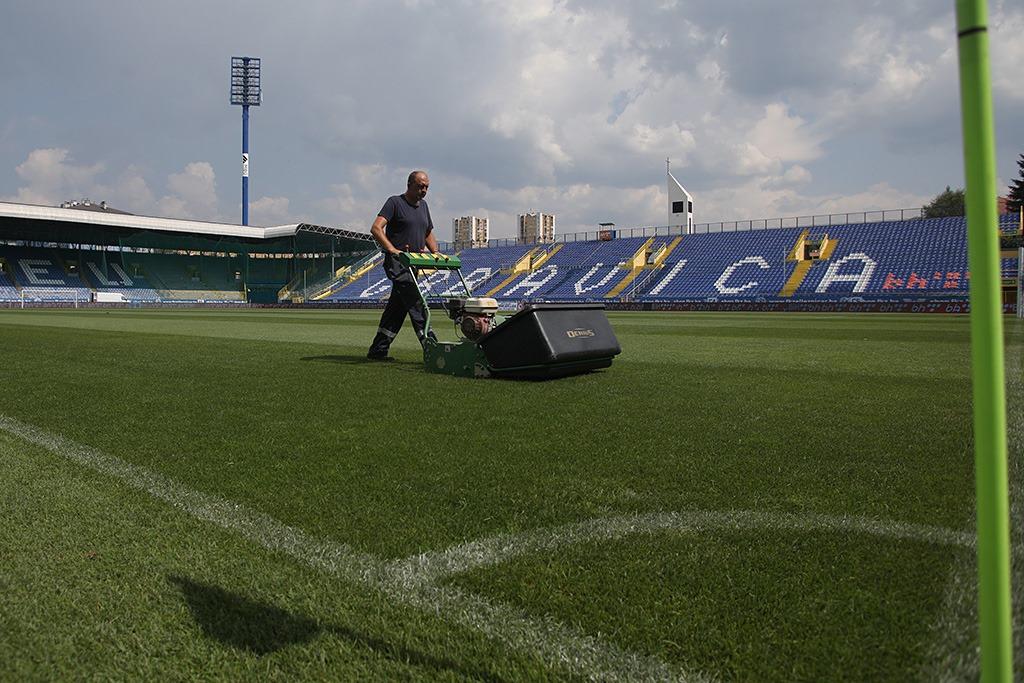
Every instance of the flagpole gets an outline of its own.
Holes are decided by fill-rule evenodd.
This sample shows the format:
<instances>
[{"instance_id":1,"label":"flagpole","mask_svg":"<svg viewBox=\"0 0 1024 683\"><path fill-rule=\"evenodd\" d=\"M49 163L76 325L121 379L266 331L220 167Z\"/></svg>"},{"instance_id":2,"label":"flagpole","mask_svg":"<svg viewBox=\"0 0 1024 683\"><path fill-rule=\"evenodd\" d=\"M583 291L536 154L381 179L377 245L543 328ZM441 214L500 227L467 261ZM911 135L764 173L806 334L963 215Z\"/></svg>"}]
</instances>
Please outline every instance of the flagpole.
<instances>
[{"instance_id":1,"label":"flagpole","mask_svg":"<svg viewBox=\"0 0 1024 683\"><path fill-rule=\"evenodd\" d=\"M988 45L986 0L956 0L968 236L970 278L972 379L975 456L979 623L982 682L1011 682L1013 674L1005 388L1003 336L995 168L995 150Z\"/></svg>"}]
</instances>

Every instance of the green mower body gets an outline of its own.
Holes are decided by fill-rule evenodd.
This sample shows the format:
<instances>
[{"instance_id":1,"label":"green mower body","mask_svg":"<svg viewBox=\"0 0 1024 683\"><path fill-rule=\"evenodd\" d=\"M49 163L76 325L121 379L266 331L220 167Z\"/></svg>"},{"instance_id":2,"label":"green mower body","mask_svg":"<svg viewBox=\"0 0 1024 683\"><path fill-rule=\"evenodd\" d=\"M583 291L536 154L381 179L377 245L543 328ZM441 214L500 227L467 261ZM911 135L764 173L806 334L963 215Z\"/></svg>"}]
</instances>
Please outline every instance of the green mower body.
<instances>
[{"instance_id":1,"label":"green mower body","mask_svg":"<svg viewBox=\"0 0 1024 683\"><path fill-rule=\"evenodd\" d=\"M424 365L429 372L472 378L502 377L516 379L548 379L578 374L610 366L614 357L622 351L600 303L560 304L530 304L508 318L497 317L497 301L486 298L473 298L470 289L461 275L461 260L456 256L404 252L397 257L412 273L426 312L425 333L423 343ZM418 278L429 270L454 270L462 283L467 297L449 299L446 309L462 339L455 341L439 341L432 332L430 308Z\"/></svg>"},{"instance_id":2,"label":"green mower body","mask_svg":"<svg viewBox=\"0 0 1024 683\"><path fill-rule=\"evenodd\" d=\"M424 362L426 369L431 372L463 377L482 378L489 377L491 373L485 356L479 346L474 342L468 339L454 342L436 341L428 338L423 344Z\"/></svg>"}]
</instances>

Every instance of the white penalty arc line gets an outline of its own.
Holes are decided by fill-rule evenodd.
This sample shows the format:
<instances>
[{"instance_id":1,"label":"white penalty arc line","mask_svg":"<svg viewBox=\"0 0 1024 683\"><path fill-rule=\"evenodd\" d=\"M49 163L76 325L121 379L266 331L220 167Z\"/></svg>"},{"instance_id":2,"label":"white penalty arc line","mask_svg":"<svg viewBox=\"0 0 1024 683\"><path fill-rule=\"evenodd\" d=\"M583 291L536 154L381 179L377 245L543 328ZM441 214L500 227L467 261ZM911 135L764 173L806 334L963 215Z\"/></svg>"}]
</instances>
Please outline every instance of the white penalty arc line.
<instances>
[{"instance_id":1,"label":"white penalty arc line","mask_svg":"<svg viewBox=\"0 0 1024 683\"><path fill-rule=\"evenodd\" d=\"M500 564L522 556L553 552L577 544L614 541L634 535L673 532L679 534L703 534L716 531L773 531L855 533L888 539L971 548L975 545L975 534L938 527L847 515L833 516L813 513L799 514L763 511L719 511L695 510L595 519L548 529L540 529L517 534L503 534L455 546L440 552L420 554L391 564L388 571L399 581L432 583L479 568Z\"/></svg>"},{"instance_id":2,"label":"white penalty arc line","mask_svg":"<svg viewBox=\"0 0 1024 683\"><path fill-rule=\"evenodd\" d=\"M261 547L285 554L313 568L378 590L391 599L468 628L503 643L511 649L541 661L550 668L591 680L709 681L701 673L681 671L655 657L629 652L604 641L548 619L540 620L531 618L521 611L451 587L430 585L417 581L395 581L386 561L357 552L347 545L314 538L267 515L217 497L190 489L172 479L0 414L0 429L88 469L111 477L167 503L191 516L235 533Z\"/></svg>"}]
</instances>

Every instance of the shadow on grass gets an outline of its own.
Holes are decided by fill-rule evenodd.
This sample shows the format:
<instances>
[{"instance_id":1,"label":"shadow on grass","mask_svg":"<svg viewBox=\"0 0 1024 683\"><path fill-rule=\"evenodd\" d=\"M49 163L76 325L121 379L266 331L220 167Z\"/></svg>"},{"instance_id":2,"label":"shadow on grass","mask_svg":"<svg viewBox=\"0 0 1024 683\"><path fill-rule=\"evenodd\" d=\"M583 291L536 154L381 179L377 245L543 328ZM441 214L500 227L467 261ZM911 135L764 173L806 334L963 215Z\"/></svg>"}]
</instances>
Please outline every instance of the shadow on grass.
<instances>
[{"instance_id":1,"label":"shadow on grass","mask_svg":"<svg viewBox=\"0 0 1024 683\"><path fill-rule=\"evenodd\" d=\"M332 363L356 365L358 364L387 366L400 365L421 365L421 362L413 362L397 360L389 362L383 362L368 359L365 355L323 355L321 356L309 356L303 357L299 360L305 361L328 362Z\"/></svg>"},{"instance_id":2,"label":"shadow on grass","mask_svg":"<svg viewBox=\"0 0 1024 683\"><path fill-rule=\"evenodd\" d=\"M234 648L251 652L258 655L266 655L289 645L307 642L316 637L322 628L317 622L301 615L292 614L273 605L251 600L218 587L197 582L185 577L172 575L168 577L169 582L179 588L196 621L206 636Z\"/></svg>"},{"instance_id":3,"label":"shadow on grass","mask_svg":"<svg viewBox=\"0 0 1024 683\"><path fill-rule=\"evenodd\" d=\"M467 670L449 659L435 657L340 625L322 624L306 616L289 612L269 603L259 602L216 586L198 582L184 576L168 575L168 581L180 590L197 623L206 636L230 647L260 656L270 654L290 645L307 643L322 633L334 635L392 660L438 671L447 670L479 680L494 681L503 680L487 672Z\"/></svg>"}]
</instances>

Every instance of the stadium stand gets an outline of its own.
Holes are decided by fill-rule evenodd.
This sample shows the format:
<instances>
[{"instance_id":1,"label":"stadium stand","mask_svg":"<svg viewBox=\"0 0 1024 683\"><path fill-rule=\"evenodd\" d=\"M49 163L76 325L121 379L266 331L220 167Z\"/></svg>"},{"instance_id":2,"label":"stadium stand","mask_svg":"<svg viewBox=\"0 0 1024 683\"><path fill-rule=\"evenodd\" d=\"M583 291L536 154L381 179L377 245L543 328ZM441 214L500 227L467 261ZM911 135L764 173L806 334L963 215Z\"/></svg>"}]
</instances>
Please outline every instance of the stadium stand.
<instances>
[{"instance_id":1,"label":"stadium stand","mask_svg":"<svg viewBox=\"0 0 1024 683\"><path fill-rule=\"evenodd\" d=\"M269 287L275 294L288 279L289 261L284 259L250 259L247 264L232 258L92 250L76 251L20 247L0 247L0 260L5 266L0 269L0 301L20 301L24 290L28 301L90 301L94 292L118 293L126 303L167 303L244 302L240 280L246 267L249 287ZM13 272L16 277L12 283L5 272Z\"/></svg>"},{"instance_id":2,"label":"stadium stand","mask_svg":"<svg viewBox=\"0 0 1024 683\"><path fill-rule=\"evenodd\" d=\"M275 304L282 300L290 301L287 284L326 277L330 270L365 256L374 249L371 236L342 228L301 223L264 227L135 215L111 209L103 204L71 202L59 207L0 202L0 272L6 276L0 287L0 299L14 300L11 287L23 303L28 295L54 302L87 302L94 295L105 303L248 303ZM98 296L109 293L119 297Z\"/></svg>"},{"instance_id":3,"label":"stadium stand","mask_svg":"<svg viewBox=\"0 0 1024 683\"><path fill-rule=\"evenodd\" d=\"M493 296L507 306L529 301L599 301L641 305L763 303L962 302L967 299L969 278L964 217L783 227L766 228L680 235L681 227L621 231L630 235L608 240L609 233L595 233L593 240L573 240L578 234L547 244L508 244L461 251L462 273L474 296ZM391 288L382 268L382 257L369 235L309 224L259 228L0 203L0 301L84 302L101 293L117 293L125 303L312 303L377 306L388 297ZM463 293L457 274L444 270L424 273L420 285L432 297ZM1000 265L1007 293L1020 273L1015 239L1004 239ZM1000 217L1000 231L1008 236L1020 233L1020 217L1007 213Z\"/></svg>"},{"instance_id":4,"label":"stadium stand","mask_svg":"<svg viewBox=\"0 0 1024 683\"><path fill-rule=\"evenodd\" d=\"M486 290L494 278L503 271L509 271L528 254L537 250L536 245L511 245L484 249L469 249L460 253L463 277L475 295ZM339 302L368 302L387 298L390 294L390 283L385 276L379 253L373 266L357 278L344 284L321 301L326 303ZM461 293L462 289L457 276L448 271L439 271L425 277L420 283L429 294L441 296L451 293Z\"/></svg>"},{"instance_id":5,"label":"stadium stand","mask_svg":"<svg viewBox=\"0 0 1024 683\"><path fill-rule=\"evenodd\" d=\"M20 295L17 289L2 270L0 270L0 301L17 301L20 299Z\"/></svg>"},{"instance_id":6,"label":"stadium stand","mask_svg":"<svg viewBox=\"0 0 1024 683\"><path fill-rule=\"evenodd\" d=\"M666 264L666 275L655 278L639 299L653 301L676 300L734 300L761 301L773 299L850 301L857 300L871 301L928 299L957 300L968 296L966 229L964 218L943 218L808 228L691 236L684 237L677 255ZM801 261L792 253L801 237L821 247L820 257ZM1015 268L1015 259L1007 259L1006 273Z\"/></svg>"},{"instance_id":7,"label":"stadium stand","mask_svg":"<svg viewBox=\"0 0 1024 683\"><path fill-rule=\"evenodd\" d=\"M627 263L648 240L644 238L624 238L619 240L568 243L544 263L555 272L552 278L533 290L531 297L552 300L601 300L629 271ZM532 289L530 282L525 278L497 295L506 299L517 285Z\"/></svg>"},{"instance_id":8,"label":"stadium stand","mask_svg":"<svg viewBox=\"0 0 1024 683\"><path fill-rule=\"evenodd\" d=\"M718 233L684 236L679 245L663 265L660 274L651 278L638 298L660 300L686 300L741 296L755 300L775 295L780 292L794 266L785 260L802 230L796 229L775 229L737 233Z\"/></svg>"},{"instance_id":9,"label":"stadium stand","mask_svg":"<svg viewBox=\"0 0 1024 683\"><path fill-rule=\"evenodd\" d=\"M832 228L827 233L838 240L838 247L825 267L813 268L797 290L795 295L803 299L847 297L856 295L870 299L941 295L965 297L968 293L966 232L962 219L932 219L919 221L909 225L880 224Z\"/></svg>"},{"instance_id":10,"label":"stadium stand","mask_svg":"<svg viewBox=\"0 0 1024 683\"><path fill-rule=\"evenodd\" d=\"M306 300L313 301L334 301L345 300L346 295L340 295L341 290L349 287L349 296L354 290L353 285L364 276L369 276L370 272L383 276L383 272L379 267L383 259L383 254L375 250L354 261L328 274L326 281L314 285L306 290Z\"/></svg>"},{"instance_id":11,"label":"stadium stand","mask_svg":"<svg viewBox=\"0 0 1024 683\"><path fill-rule=\"evenodd\" d=\"M460 252L464 274L475 296L493 296L507 305L525 301L756 302L964 301L968 294L966 221L960 217L677 235L467 249ZM326 302L377 302L387 298L391 288L380 266L376 265L322 299ZM427 295L443 295L460 291L457 275L439 270L420 279ZM1005 279L1015 278L1018 268L1016 254L1004 252L1001 265ZM1009 233L1017 229L1016 216L1002 216L999 230Z\"/></svg>"},{"instance_id":12,"label":"stadium stand","mask_svg":"<svg viewBox=\"0 0 1024 683\"><path fill-rule=\"evenodd\" d=\"M200 303L209 302L242 302L245 298L241 288L241 277L236 275L235 264L228 258L158 254L132 253L129 258L131 263L147 274L162 300L166 302Z\"/></svg>"},{"instance_id":13,"label":"stadium stand","mask_svg":"<svg viewBox=\"0 0 1024 683\"><path fill-rule=\"evenodd\" d=\"M2 256L11 268L14 278L14 283L19 291L18 298L33 301L56 302L78 301L85 302L90 301L92 292L82 279L80 272L73 272L72 267L77 270L77 262L67 262L56 249L38 249L14 247L9 247L2 250Z\"/></svg>"},{"instance_id":14,"label":"stadium stand","mask_svg":"<svg viewBox=\"0 0 1024 683\"><path fill-rule=\"evenodd\" d=\"M1019 266L1017 256L1011 257L1004 257L1000 259L1001 267L1001 277L1006 280L1017 278L1019 274Z\"/></svg>"},{"instance_id":15,"label":"stadium stand","mask_svg":"<svg viewBox=\"0 0 1024 683\"><path fill-rule=\"evenodd\" d=\"M154 289L140 270L123 265L122 254L115 252L99 252L81 257L81 272L94 291L120 294L125 302L158 303L163 300L158 292Z\"/></svg>"},{"instance_id":16,"label":"stadium stand","mask_svg":"<svg viewBox=\"0 0 1024 683\"><path fill-rule=\"evenodd\" d=\"M239 284L233 282L230 259L135 253L72 252L61 250L18 247L5 247L0 252L13 271L18 290L14 299L20 299L23 292L27 301L91 301L93 291L119 293L126 302L165 302L244 301Z\"/></svg>"}]
</instances>

